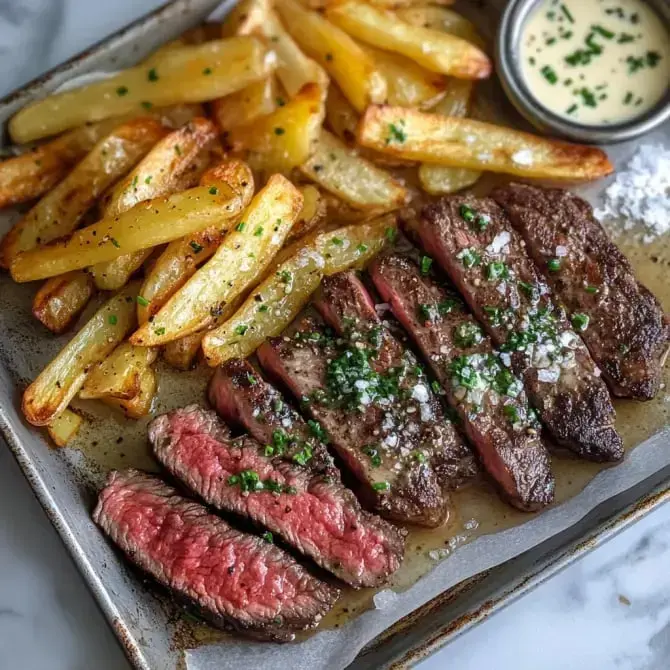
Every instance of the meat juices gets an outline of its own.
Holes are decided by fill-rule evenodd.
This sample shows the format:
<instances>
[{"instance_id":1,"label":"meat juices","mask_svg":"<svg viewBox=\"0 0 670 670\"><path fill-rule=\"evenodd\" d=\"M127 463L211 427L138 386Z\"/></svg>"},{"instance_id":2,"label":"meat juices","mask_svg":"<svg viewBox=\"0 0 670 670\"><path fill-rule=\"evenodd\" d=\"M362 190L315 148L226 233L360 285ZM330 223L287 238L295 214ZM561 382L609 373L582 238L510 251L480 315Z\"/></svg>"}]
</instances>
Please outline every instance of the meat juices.
<instances>
[{"instance_id":1,"label":"meat juices","mask_svg":"<svg viewBox=\"0 0 670 670\"><path fill-rule=\"evenodd\" d=\"M492 196L505 210L513 225L524 238L528 252L544 275L553 292L569 312L576 328L602 372L604 377L614 395L649 401L658 393L663 365L670 345L670 325L658 301L635 277L629 261L610 240L587 202L565 190L540 188L524 184L511 184L495 190Z\"/></svg>"},{"instance_id":2,"label":"meat juices","mask_svg":"<svg viewBox=\"0 0 670 670\"><path fill-rule=\"evenodd\" d=\"M540 437L539 425L529 404L521 381L509 371L510 358L493 350L490 340L466 310L460 299L427 273L422 275L417 264L406 257L394 255L378 259L369 269L372 280L383 299L390 304L394 314L414 340L445 391L450 404L458 412L463 430L475 447L486 470L498 485L503 496L514 506L526 511L534 511L553 501L555 483L548 452Z\"/></svg>"},{"instance_id":3,"label":"meat juices","mask_svg":"<svg viewBox=\"0 0 670 670\"><path fill-rule=\"evenodd\" d=\"M112 471L100 496L92 518L125 553L129 560L172 591L177 598L196 608L201 616L217 627L231 625L240 632L264 639L287 642L295 638L294 631L313 628L333 606L339 595L339 590L313 577L286 552L258 537L238 531L200 505L182 497L156 477L134 470Z\"/></svg>"},{"instance_id":4,"label":"meat juices","mask_svg":"<svg viewBox=\"0 0 670 670\"><path fill-rule=\"evenodd\" d=\"M214 412L193 405L156 418L150 426L149 435L156 457L171 473L209 504L220 510L234 513L268 529L324 568L354 587L381 585L401 564L404 551L404 535L400 530L377 517L362 510L353 494L342 486L338 478L318 473L281 454L273 454L279 446L263 445L248 437L232 438ZM302 443L303 455L307 454L307 445Z\"/></svg>"},{"instance_id":5,"label":"meat juices","mask_svg":"<svg viewBox=\"0 0 670 670\"><path fill-rule=\"evenodd\" d=\"M614 426L615 413L606 387L594 362L584 344L571 327L563 311L553 303L549 287L540 278L525 249L525 244L495 201L461 196L446 198L424 207L417 219L405 222L409 232L419 239L421 245L449 275L478 319L486 328L498 348L511 356L512 370L523 379L530 400L555 441L585 458L596 461L615 461L623 457L623 443Z\"/></svg>"}]
</instances>

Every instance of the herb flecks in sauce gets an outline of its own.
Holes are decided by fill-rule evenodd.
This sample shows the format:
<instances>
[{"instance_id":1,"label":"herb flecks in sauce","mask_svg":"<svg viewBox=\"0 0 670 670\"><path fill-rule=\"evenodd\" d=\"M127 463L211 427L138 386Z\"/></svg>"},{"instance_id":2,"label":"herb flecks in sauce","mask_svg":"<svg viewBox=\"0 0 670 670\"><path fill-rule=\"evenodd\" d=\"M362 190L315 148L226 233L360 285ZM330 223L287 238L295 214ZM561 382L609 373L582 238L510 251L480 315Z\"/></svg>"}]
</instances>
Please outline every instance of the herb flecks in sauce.
<instances>
[{"instance_id":1,"label":"herb flecks in sauce","mask_svg":"<svg viewBox=\"0 0 670 670\"><path fill-rule=\"evenodd\" d=\"M665 93L670 76L670 36L653 9L642 0L567 0L543 0L524 24L519 56L524 79L540 103L556 114L587 125L604 125L618 123L634 118L654 106Z\"/></svg>"}]
</instances>

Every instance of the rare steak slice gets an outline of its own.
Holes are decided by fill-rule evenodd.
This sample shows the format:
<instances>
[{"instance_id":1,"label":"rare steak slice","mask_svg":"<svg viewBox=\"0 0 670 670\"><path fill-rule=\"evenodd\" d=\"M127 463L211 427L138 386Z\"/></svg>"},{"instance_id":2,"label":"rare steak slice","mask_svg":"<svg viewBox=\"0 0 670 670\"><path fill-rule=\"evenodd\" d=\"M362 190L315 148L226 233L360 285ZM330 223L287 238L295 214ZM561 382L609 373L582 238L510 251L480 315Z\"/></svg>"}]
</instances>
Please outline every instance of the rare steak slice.
<instances>
[{"instance_id":1,"label":"rare steak slice","mask_svg":"<svg viewBox=\"0 0 670 670\"><path fill-rule=\"evenodd\" d=\"M313 628L332 607L339 595L338 590L312 576L286 552L258 537L238 531L197 503L184 498L158 478L136 470L113 471L100 495L92 518L137 566L173 592L178 599L196 608L202 616L216 626L232 625L238 631L269 639L288 641L294 638L294 631Z\"/></svg>"},{"instance_id":2,"label":"rare steak slice","mask_svg":"<svg viewBox=\"0 0 670 670\"><path fill-rule=\"evenodd\" d=\"M361 510L355 497L334 477L320 473L278 454L248 437L232 439L220 430L221 421L214 412L193 405L158 417L150 425L149 438L158 459L170 472L210 505L246 518L262 526L278 536L323 567L353 586L378 586L400 566L404 551L404 536L398 529L379 518ZM303 457L308 455L308 445L303 445Z\"/></svg>"},{"instance_id":3,"label":"rare steak slice","mask_svg":"<svg viewBox=\"0 0 670 670\"><path fill-rule=\"evenodd\" d=\"M652 399L659 390L662 368L670 343L670 326L658 301L636 278L629 261L610 240L587 202L565 190L540 188L524 184L512 184L494 191L492 196L505 210L512 223L526 241L526 248L555 294L571 315L573 325L585 342L613 393L618 396L646 400Z\"/></svg>"},{"instance_id":4,"label":"rare steak slice","mask_svg":"<svg viewBox=\"0 0 670 670\"><path fill-rule=\"evenodd\" d=\"M246 360L233 359L217 369L210 382L208 393L210 402L229 425L235 425L246 430L256 440L267 447L269 452L339 479L340 475L325 445L326 433L317 422L310 420L307 424L303 419L272 385L268 384Z\"/></svg>"},{"instance_id":5,"label":"rare steak slice","mask_svg":"<svg viewBox=\"0 0 670 670\"><path fill-rule=\"evenodd\" d=\"M484 467L498 485L505 498L516 507L528 511L536 510L553 501L554 483L548 451L542 441L534 410L530 407L521 381L510 370L511 356L494 351L490 340L465 308L453 289L438 281L429 272L422 274L418 265L407 256L392 255L379 259L368 269L377 290L418 346L443 388L450 404L458 412L463 430L477 450Z\"/></svg>"},{"instance_id":6,"label":"rare steak slice","mask_svg":"<svg viewBox=\"0 0 670 670\"><path fill-rule=\"evenodd\" d=\"M554 440L585 458L597 461L613 461L623 457L622 441L614 426L615 414L607 389L589 352L568 321L563 309L554 304L549 287L540 278L526 251L523 239L512 227L504 212L493 200L459 196L444 198L423 208L418 218L407 222L408 231L419 239L421 245L449 275L478 319L486 328L499 350L511 355L512 369L523 379L531 404L536 408ZM428 257L423 262L428 266L432 259Z\"/></svg>"},{"instance_id":7,"label":"rare steak slice","mask_svg":"<svg viewBox=\"0 0 670 670\"><path fill-rule=\"evenodd\" d=\"M331 443L344 462L362 484L372 505L384 516L391 519L428 526L436 526L444 521L448 512L448 491L473 475L477 469L472 455L464 446L450 424L443 419L441 406L430 389L429 382L411 354L403 350L381 324L368 332L364 339L355 341L337 337L315 318L304 318L293 336L272 338L259 349L258 357L265 369L287 387L328 433Z\"/></svg>"}]
</instances>

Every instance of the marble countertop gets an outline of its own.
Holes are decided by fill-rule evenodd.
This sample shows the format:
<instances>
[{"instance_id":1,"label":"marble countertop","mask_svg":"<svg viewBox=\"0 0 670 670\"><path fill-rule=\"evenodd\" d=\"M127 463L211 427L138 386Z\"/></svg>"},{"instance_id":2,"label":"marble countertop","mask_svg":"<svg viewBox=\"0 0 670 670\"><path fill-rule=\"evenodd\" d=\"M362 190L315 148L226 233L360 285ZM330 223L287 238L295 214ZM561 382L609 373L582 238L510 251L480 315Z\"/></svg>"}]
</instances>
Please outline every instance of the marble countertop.
<instances>
[{"instance_id":1,"label":"marble countertop","mask_svg":"<svg viewBox=\"0 0 670 670\"><path fill-rule=\"evenodd\" d=\"M582 666L594 670L666 670L670 661L670 505L666 505L472 630L418 666L421 670L494 668L498 670L563 670ZM112 633L6 447L0 443L0 610L0 668L31 670L125 670L129 667ZM87 0L0 0L0 96L163 3L159 0L116 0L104 3Z\"/></svg>"}]
</instances>

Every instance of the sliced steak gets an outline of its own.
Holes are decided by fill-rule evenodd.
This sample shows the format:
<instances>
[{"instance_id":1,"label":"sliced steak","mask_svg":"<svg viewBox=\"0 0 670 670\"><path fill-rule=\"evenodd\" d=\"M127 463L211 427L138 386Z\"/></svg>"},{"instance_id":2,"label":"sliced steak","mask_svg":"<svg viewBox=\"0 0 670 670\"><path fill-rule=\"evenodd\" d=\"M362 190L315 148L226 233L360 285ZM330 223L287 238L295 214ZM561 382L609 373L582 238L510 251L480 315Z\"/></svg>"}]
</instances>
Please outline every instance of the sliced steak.
<instances>
[{"instance_id":1,"label":"sliced steak","mask_svg":"<svg viewBox=\"0 0 670 670\"><path fill-rule=\"evenodd\" d=\"M268 450L291 461L306 465L311 469L339 479L340 475L323 441L327 438L325 432L316 421L310 420L309 424L286 402L279 391L265 381L246 360L233 359L217 369L210 382L208 393L210 401L227 423L245 429L260 443L268 446Z\"/></svg>"},{"instance_id":2,"label":"sliced steak","mask_svg":"<svg viewBox=\"0 0 670 670\"><path fill-rule=\"evenodd\" d=\"M646 400L652 399L659 390L663 363L670 343L670 326L658 301L648 290L637 281L629 261L610 240L587 202L565 190L540 188L523 184L512 184L494 192L492 196L505 210L515 228L520 232L526 242L526 248L558 298L565 306L572 317L573 324L585 342L613 393L618 396Z\"/></svg>"},{"instance_id":3,"label":"sliced steak","mask_svg":"<svg viewBox=\"0 0 670 670\"><path fill-rule=\"evenodd\" d=\"M477 450L482 463L511 504L526 511L537 510L552 501L555 485L548 452L542 441L534 411L530 408L522 383L509 369L510 356L494 351L490 341L453 291L427 274L423 275L415 262L404 256L392 255L378 260L369 269L370 275L382 298L390 304L392 311L416 343L445 391L450 404L458 413L464 431Z\"/></svg>"},{"instance_id":4,"label":"sliced steak","mask_svg":"<svg viewBox=\"0 0 670 670\"><path fill-rule=\"evenodd\" d=\"M294 639L293 631L315 627L337 600L339 591L313 577L287 553L258 537L240 532L196 503L177 495L176 491L157 478L136 470L111 473L93 514L93 519L124 552L131 561L173 592L177 598L196 608L204 618L219 627L229 624L238 630L259 637L284 641Z\"/></svg>"},{"instance_id":5,"label":"sliced steak","mask_svg":"<svg viewBox=\"0 0 670 670\"><path fill-rule=\"evenodd\" d=\"M368 333L365 339L354 342L336 337L316 319L303 319L293 337L272 338L259 349L258 356L264 368L303 401L303 406L328 432L333 446L348 467L362 484L372 505L386 518L435 527L443 522L448 512L448 489L460 483L477 470L471 453L467 452L449 424L442 420L440 404L430 391L428 382L413 356L399 348L390 356L397 344L382 327Z\"/></svg>"},{"instance_id":6,"label":"sliced steak","mask_svg":"<svg viewBox=\"0 0 670 670\"><path fill-rule=\"evenodd\" d=\"M500 350L511 354L512 368L523 380L532 405L536 408L555 441L585 458L597 461L613 461L623 457L622 441L614 426L615 413L606 387L594 362L584 344L571 327L563 310L553 303L549 287L541 280L525 249L525 244L494 200L468 197L449 197L424 207L417 218L407 222L408 231L419 239L422 246L448 274Z\"/></svg>"},{"instance_id":7,"label":"sliced steak","mask_svg":"<svg viewBox=\"0 0 670 670\"><path fill-rule=\"evenodd\" d=\"M250 437L222 438L217 426L221 422L214 412L193 405L156 418L150 426L149 437L157 457L166 468L206 502L218 509L235 513L265 527L323 567L353 586L378 586L400 566L404 551L404 537L397 528L362 510L352 493L343 487L339 480L313 471L279 456L267 456L264 447Z\"/></svg>"}]
</instances>

